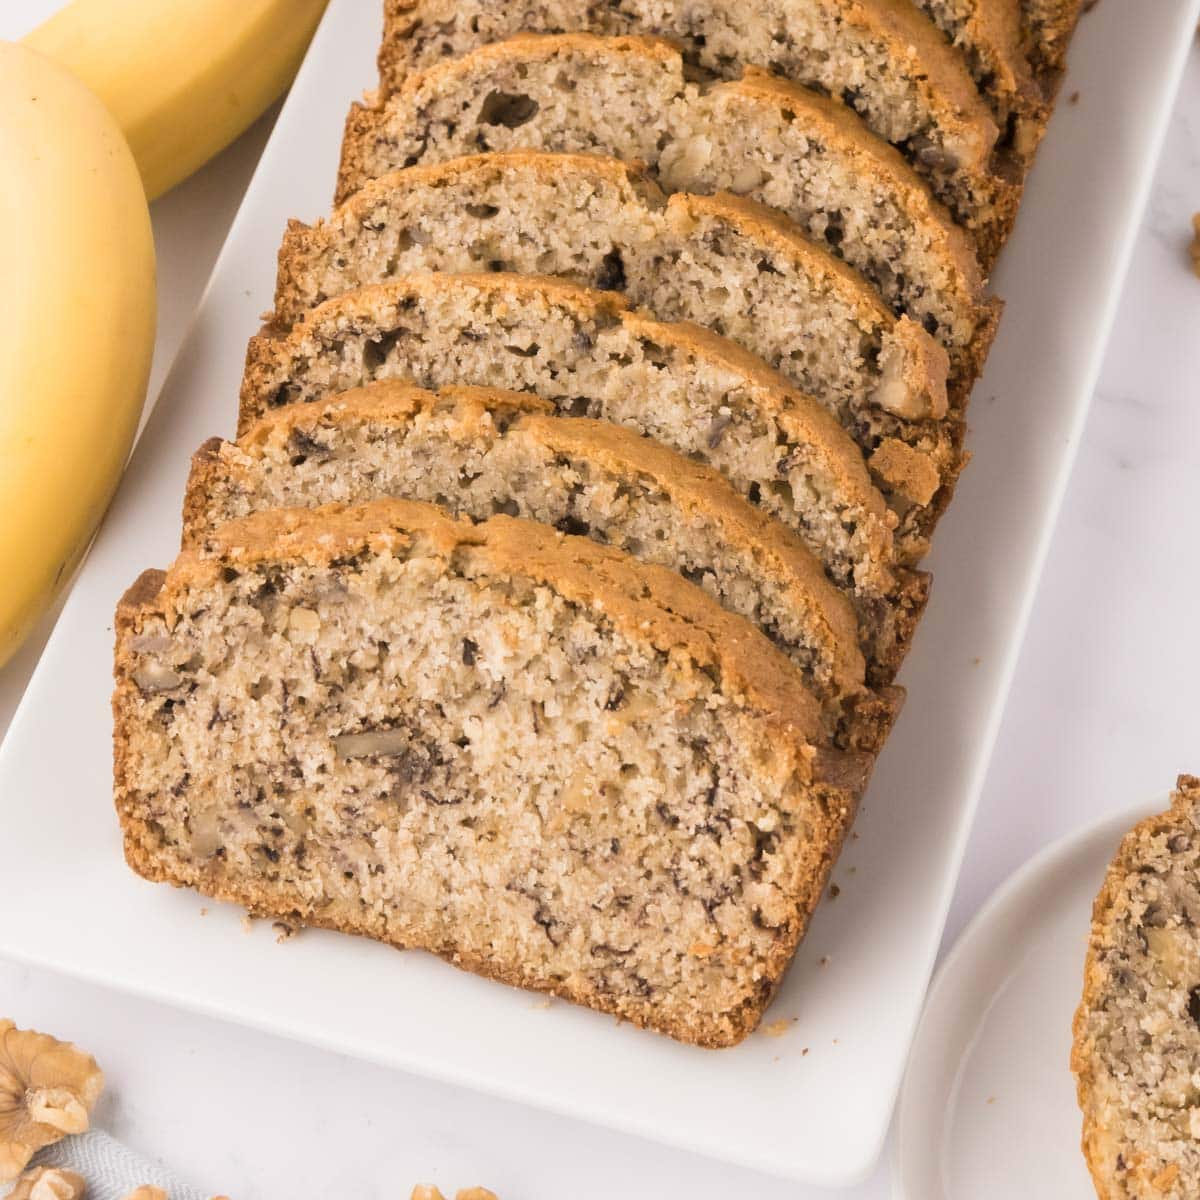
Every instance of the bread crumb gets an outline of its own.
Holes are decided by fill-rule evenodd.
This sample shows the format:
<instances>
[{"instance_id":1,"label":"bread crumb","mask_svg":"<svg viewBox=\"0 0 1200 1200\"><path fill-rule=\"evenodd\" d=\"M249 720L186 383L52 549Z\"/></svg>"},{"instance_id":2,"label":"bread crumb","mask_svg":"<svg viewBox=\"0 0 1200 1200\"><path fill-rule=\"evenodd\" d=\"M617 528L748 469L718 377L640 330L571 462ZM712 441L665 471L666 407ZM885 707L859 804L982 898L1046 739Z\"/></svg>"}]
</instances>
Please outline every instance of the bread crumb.
<instances>
[{"instance_id":1,"label":"bread crumb","mask_svg":"<svg viewBox=\"0 0 1200 1200\"><path fill-rule=\"evenodd\" d=\"M272 927L276 934L276 943L281 944L296 936L299 931L298 927L288 922L282 920L278 920L273 923Z\"/></svg>"},{"instance_id":2,"label":"bread crumb","mask_svg":"<svg viewBox=\"0 0 1200 1200\"><path fill-rule=\"evenodd\" d=\"M986 1101L988 1105L994 1104L996 1098L994 1095L988 1097Z\"/></svg>"},{"instance_id":3,"label":"bread crumb","mask_svg":"<svg viewBox=\"0 0 1200 1200\"><path fill-rule=\"evenodd\" d=\"M1080 97L1080 92L1077 90L1072 92L1068 98L1068 102L1070 105L1074 105L1078 104Z\"/></svg>"},{"instance_id":4,"label":"bread crumb","mask_svg":"<svg viewBox=\"0 0 1200 1200\"><path fill-rule=\"evenodd\" d=\"M253 929L254 917L249 913L244 913L241 919L241 926L244 933L251 933Z\"/></svg>"},{"instance_id":5,"label":"bread crumb","mask_svg":"<svg viewBox=\"0 0 1200 1200\"><path fill-rule=\"evenodd\" d=\"M835 900L841 895L841 889L839 885L835 883L832 883L829 888L829 896L831 900Z\"/></svg>"},{"instance_id":6,"label":"bread crumb","mask_svg":"<svg viewBox=\"0 0 1200 1200\"><path fill-rule=\"evenodd\" d=\"M762 1027L761 1032L766 1036L774 1038L778 1038L787 1034L792 1026L799 1018L794 1017L785 1017L770 1023Z\"/></svg>"},{"instance_id":7,"label":"bread crumb","mask_svg":"<svg viewBox=\"0 0 1200 1200\"><path fill-rule=\"evenodd\" d=\"M199 910L199 915L202 917L207 917L209 910L206 906L201 906Z\"/></svg>"},{"instance_id":8,"label":"bread crumb","mask_svg":"<svg viewBox=\"0 0 1200 1200\"><path fill-rule=\"evenodd\" d=\"M804 1047L801 1052L802 1056L808 1056L810 1047Z\"/></svg>"},{"instance_id":9,"label":"bread crumb","mask_svg":"<svg viewBox=\"0 0 1200 1200\"><path fill-rule=\"evenodd\" d=\"M552 1006L552 997L546 996L535 1001L531 1006L534 1010L549 1010Z\"/></svg>"},{"instance_id":10,"label":"bread crumb","mask_svg":"<svg viewBox=\"0 0 1200 1200\"><path fill-rule=\"evenodd\" d=\"M1195 274L1200 275L1200 211L1192 216L1193 237L1189 247L1189 254Z\"/></svg>"},{"instance_id":11,"label":"bread crumb","mask_svg":"<svg viewBox=\"0 0 1200 1200\"><path fill-rule=\"evenodd\" d=\"M819 960L819 966L824 967L828 965L830 961L830 957L827 955L823 955Z\"/></svg>"}]
</instances>

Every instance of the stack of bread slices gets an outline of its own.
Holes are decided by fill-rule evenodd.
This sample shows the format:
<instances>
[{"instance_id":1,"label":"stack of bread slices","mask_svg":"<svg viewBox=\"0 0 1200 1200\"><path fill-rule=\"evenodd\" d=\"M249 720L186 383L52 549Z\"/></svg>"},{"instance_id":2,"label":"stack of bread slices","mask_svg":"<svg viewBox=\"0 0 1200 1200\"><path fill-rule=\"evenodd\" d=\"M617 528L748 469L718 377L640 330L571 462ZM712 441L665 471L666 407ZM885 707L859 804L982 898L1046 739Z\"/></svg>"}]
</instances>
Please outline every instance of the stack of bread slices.
<instances>
[{"instance_id":1,"label":"stack of bread slices","mask_svg":"<svg viewBox=\"0 0 1200 1200\"><path fill-rule=\"evenodd\" d=\"M999 318L985 279L1007 235L1056 89L1077 0L386 0L380 88L349 113L332 215L284 233L273 319L249 344L236 441L211 440L197 454L185 501L183 551L170 570L145 572L121 602L117 625L114 776L128 859L136 871L283 918L421 948L508 983L550 992L702 1046L732 1045L757 1025L805 930L903 696L895 684L930 583L919 565L964 464L964 411Z\"/></svg>"}]
</instances>

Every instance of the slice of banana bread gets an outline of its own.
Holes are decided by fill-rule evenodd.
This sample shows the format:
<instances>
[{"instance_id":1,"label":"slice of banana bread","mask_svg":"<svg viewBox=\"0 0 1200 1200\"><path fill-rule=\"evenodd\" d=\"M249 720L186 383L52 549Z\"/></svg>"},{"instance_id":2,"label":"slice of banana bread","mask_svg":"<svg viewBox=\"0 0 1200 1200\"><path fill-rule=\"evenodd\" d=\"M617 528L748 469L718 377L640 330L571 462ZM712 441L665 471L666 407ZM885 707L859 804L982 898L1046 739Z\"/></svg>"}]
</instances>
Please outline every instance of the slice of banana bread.
<instances>
[{"instance_id":1,"label":"slice of banana bread","mask_svg":"<svg viewBox=\"0 0 1200 1200\"><path fill-rule=\"evenodd\" d=\"M895 688L880 696L867 690L854 610L793 532L741 498L721 475L619 425L582 418L555 417L553 405L527 393L458 387L436 394L395 382L381 382L335 396L325 403L286 406L256 424L234 444L213 438L195 457L184 504L185 547L226 521L268 509L359 502L391 496L436 503L455 515L481 521L498 512L538 521L568 533L587 536L678 572L757 626L799 667L810 690L822 703L828 731L839 746L875 751L882 745L903 695Z\"/></svg>"},{"instance_id":2,"label":"slice of banana bread","mask_svg":"<svg viewBox=\"0 0 1200 1200\"><path fill-rule=\"evenodd\" d=\"M678 193L668 202L638 167L595 156L516 152L478 155L398 172L367 184L328 219L311 227L292 221L280 252L275 321L287 327L318 303L359 287L419 271L473 272L482 269L560 275L581 283L622 290L660 319L696 321L745 346L832 411L877 468L876 481L902 515L899 537L927 539L961 469L963 421L958 413L947 414L945 353L913 320L894 317L871 286L773 210L732 196L701 197Z\"/></svg>"},{"instance_id":3,"label":"slice of banana bread","mask_svg":"<svg viewBox=\"0 0 1200 1200\"><path fill-rule=\"evenodd\" d=\"M475 151L529 149L610 154L627 161L645 160L668 190L696 193L732 192L778 209L870 280L893 310L921 324L949 351L953 377L970 382L978 373L994 333L999 305L987 299L973 245L902 158L842 105L760 72L704 92L685 82L679 51L659 39L526 35L487 47L414 76L381 107L355 107L348 118L338 198L346 199L370 180L411 165L442 162Z\"/></svg>"},{"instance_id":4,"label":"slice of banana bread","mask_svg":"<svg viewBox=\"0 0 1200 1200\"><path fill-rule=\"evenodd\" d=\"M1083 1148L1100 1200L1196 1200L1200 1195L1200 850L1200 779L1181 775L1169 811L1140 823L1122 841L1095 903L1080 1006L1075 1018L1072 1060L1083 1115Z\"/></svg>"},{"instance_id":5,"label":"slice of banana bread","mask_svg":"<svg viewBox=\"0 0 1200 1200\"><path fill-rule=\"evenodd\" d=\"M401 90L415 71L520 33L656 35L679 41L690 64L723 79L739 78L746 66L757 66L846 102L878 136L899 147L962 221L975 231L989 263L1011 226L1019 194L1013 173L993 159L998 129L962 58L924 13L905 0L645 0L627 0L611 5L582 0L525 0L501 5L487 0L388 0L380 65L384 92Z\"/></svg>"},{"instance_id":6,"label":"slice of banana bread","mask_svg":"<svg viewBox=\"0 0 1200 1200\"><path fill-rule=\"evenodd\" d=\"M431 506L393 500L357 507L267 512L220 527L166 572L146 572L120 603L116 620L114 777L127 859L136 872L276 916L431 951L458 965L518 986L550 992L701 1046L732 1045L754 1028L790 961L849 824L871 760L834 751L823 736L819 708L790 662L763 635L677 575L589 541L501 515L481 525L455 522Z\"/></svg>"}]
</instances>

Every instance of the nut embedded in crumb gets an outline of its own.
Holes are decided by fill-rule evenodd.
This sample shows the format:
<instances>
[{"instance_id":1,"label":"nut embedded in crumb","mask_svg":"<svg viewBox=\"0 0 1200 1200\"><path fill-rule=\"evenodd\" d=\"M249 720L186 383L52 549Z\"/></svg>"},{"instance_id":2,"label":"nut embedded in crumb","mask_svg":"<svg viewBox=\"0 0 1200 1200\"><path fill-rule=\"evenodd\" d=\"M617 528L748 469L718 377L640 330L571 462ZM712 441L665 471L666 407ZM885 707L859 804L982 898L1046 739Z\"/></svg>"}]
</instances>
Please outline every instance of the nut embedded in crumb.
<instances>
[{"instance_id":1,"label":"nut embedded in crumb","mask_svg":"<svg viewBox=\"0 0 1200 1200\"><path fill-rule=\"evenodd\" d=\"M763 1026L761 1030L764 1035L769 1037L776 1038L784 1036L790 1029L792 1025L798 1018L782 1018Z\"/></svg>"},{"instance_id":2,"label":"nut embedded in crumb","mask_svg":"<svg viewBox=\"0 0 1200 1200\"><path fill-rule=\"evenodd\" d=\"M69 1135L85 1131L89 1126L89 1115L103 1088L103 1074L92 1057L48 1035L29 1030L19 1030L10 1020L0 1020L0 1181L12 1181L20 1175L36 1151Z\"/></svg>"},{"instance_id":3,"label":"nut embedded in crumb","mask_svg":"<svg viewBox=\"0 0 1200 1200\"><path fill-rule=\"evenodd\" d=\"M85 1180L76 1173L65 1169L40 1167L31 1170L20 1176L14 1188L8 1195L7 1200L81 1200L87 1190Z\"/></svg>"}]
</instances>

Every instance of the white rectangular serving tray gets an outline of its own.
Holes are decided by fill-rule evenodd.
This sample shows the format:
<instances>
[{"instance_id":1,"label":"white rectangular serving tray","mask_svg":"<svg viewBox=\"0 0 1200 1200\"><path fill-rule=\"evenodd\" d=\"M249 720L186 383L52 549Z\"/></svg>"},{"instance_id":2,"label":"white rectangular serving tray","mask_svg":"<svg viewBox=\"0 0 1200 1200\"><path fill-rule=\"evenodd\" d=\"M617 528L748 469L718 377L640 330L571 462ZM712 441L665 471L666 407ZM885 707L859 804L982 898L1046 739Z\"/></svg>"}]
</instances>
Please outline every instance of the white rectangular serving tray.
<instances>
[{"instance_id":1,"label":"white rectangular serving tray","mask_svg":"<svg viewBox=\"0 0 1200 1200\"><path fill-rule=\"evenodd\" d=\"M276 248L289 215L312 220L328 209L346 106L373 81L379 5L373 0L333 0L243 203L195 320L116 499L0 751L0 953L165 1001L607 1125L779 1175L826 1185L850 1184L868 1173L880 1149L935 953L1044 554L1077 443L1200 0L1109 1L1084 18L1071 53L1071 71L994 284L1009 306L970 413L973 460L939 533L931 565L937 586L902 679L910 691L907 708L880 762L853 839L835 873L841 896L823 905L765 1025L777 1036L755 1035L733 1051L703 1051L466 975L427 956L312 930L281 946L265 924L243 933L237 912L185 893L139 881L124 865L110 795L111 621L117 597L145 566L169 564L178 546L180 499L191 453L212 434L232 435L245 343L271 302Z\"/></svg>"}]
</instances>

